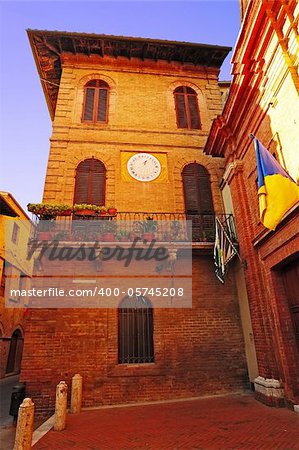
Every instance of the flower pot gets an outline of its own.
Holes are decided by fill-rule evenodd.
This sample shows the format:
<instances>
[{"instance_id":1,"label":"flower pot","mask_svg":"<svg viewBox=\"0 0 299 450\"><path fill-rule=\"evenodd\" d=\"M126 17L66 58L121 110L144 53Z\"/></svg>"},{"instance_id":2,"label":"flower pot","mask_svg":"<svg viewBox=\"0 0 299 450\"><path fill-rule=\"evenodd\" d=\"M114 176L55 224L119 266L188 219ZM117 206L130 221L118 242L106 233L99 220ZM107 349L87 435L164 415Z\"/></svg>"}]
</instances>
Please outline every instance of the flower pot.
<instances>
[{"instance_id":1,"label":"flower pot","mask_svg":"<svg viewBox=\"0 0 299 450\"><path fill-rule=\"evenodd\" d=\"M108 211L101 211L100 214L100 216L107 216L108 215Z\"/></svg>"},{"instance_id":2,"label":"flower pot","mask_svg":"<svg viewBox=\"0 0 299 450\"><path fill-rule=\"evenodd\" d=\"M52 233L48 231L43 231L45 232L38 232L37 237L37 239L42 241L47 240L51 240L52 238Z\"/></svg>"},{"instance_id":3,"label":"flower pot","mask_svg":"<svg viewBox=\"0 0 299 450\"><path fill-rule=\"evenodd\" d=\"M72 214L72 210L71 209L57 213L57 216L70 216Z\"/></svg>"},{"instance_id":4,"label":"flower pot","mask_svg":"<svg viewBox=\"0 0 299 450\"><path fill-rule=\"evenodd\" d=\"M115 208L109 208L108 210L108 214L111 215L116 215L117 211L117 209Z\"/></svg>"},{"instance_id":5,"label":"flower pot","mask_svg":"<svg viewBox=\"0 0 299 450\"><path fill-rule=\"evenodd\" d=\"M148 241L152 241L155 237L155 234L153 233L144 233L143 235L143 239Z\"/></svg>"},{"instance_id":6,"label":"flower pot","mask_svg":"<svg viewBox=\"0 0 299 450\"><path fill-rule=\"evenodd\" d=\"M113 233L104 233L102 237L103 237L103 241L106 242L114 242L115 240L115 234Z\"/></svg>"},{"instance_id":7,"label":"flower pot","mask_svg":"<svg viewBox=\"0 0 299 450\"><path fill-rule=\"evenodd\" d=\"M121 243L122 242L128 242L128 237L126 236L124 236L119 239Z\"/></svg>"},{"instance_id":8,"label":"flower pot","mask_svg":"<svg viewBox=\"0 0 299 450\"><path fill-rule=\"evenodd\" d=\"M83 210L79 210L75 211L76 216L77 215L84 216L91 216L95 214L95 211L94 210L82 209Z\"/></svg>"}]
</instances>

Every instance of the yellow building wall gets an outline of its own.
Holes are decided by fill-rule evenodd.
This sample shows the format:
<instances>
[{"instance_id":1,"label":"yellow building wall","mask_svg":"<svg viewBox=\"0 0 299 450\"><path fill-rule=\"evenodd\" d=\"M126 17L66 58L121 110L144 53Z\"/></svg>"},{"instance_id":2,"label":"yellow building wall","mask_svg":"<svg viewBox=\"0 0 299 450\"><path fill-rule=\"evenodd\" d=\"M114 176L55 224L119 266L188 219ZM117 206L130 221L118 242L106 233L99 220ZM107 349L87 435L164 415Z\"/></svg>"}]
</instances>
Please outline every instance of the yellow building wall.
<instances>
[{"instance_id":1,"label":"yellow building wall","mask_svg":"<svg viewBox=\"0 0 299 450\"><path fill-rule=\"evenodd\" d=\"M9 276L5 281L5 286L14 289L19 289L20 285L20 277L21 273L26 274L30 276L32 272L33 260L27 260L27 246L31 228L31 223L27 216L11 195L5 192L0 192L1 197L5 200L5 202L19 217L12 217L0 214L0 279L2 279L5 260L12 266L5 270L5 274ZM5 297L5 293L1 288L0 297L0 337L5 338L0 341L0 379L6 375L6 368L10 345L10 338L16 329L20 329L22 337L24 334L24 304L22 298L12 298L11 307L7 307L7 303ZM19 230L16 243L12 242L12 235L14 222L19 226ZM18 372L20 368L21 353L19 353L15 361L15 371ZM22 284L23 288L30 286L30 280ZM22 340L18 345L18 349L22 344Z\"/></svg>"},{"instance_id":2,"label":"yellow building wall","mask_svg":"<svg viewBox=\"0 0 299 450\"><path fill-rule=\"evenodd\" d=\"M93 156L101 160L105 164L107 171L106 196L106 205L115 205L119 211L184 212L183 188L181 174L184 165L195 161L205 166L210 173L215 211L222 212L222 205L218 185L221 178L222 163L220 159L204 155L203 150L212 120L222 111L221 98L218 83L218 69L198 67L186 64L146 61L142 62L133 58L130 62L124 58L115 59L107 57L103 59L65 56L56 112L53 127L49 160L44 193L44 202L62 202L73 203L75 170L80 161ZM88 81L95 78L100 78L107 82L110 87L108 124L86 124L81 121L82 114L84 86ZM202 130L177 129L173 90L180 85L191 86L197 93L202 125ZM123 160L125 152L142 152L154 154L164 165L166 176L152 182L142 183L127 176Z\"/></svg>"},{"instance_id":3,"label":"yellow building wall","mask_svg":"<svg viewBox=\"0 0 299 450\"><path fill-rule=\"evenodd\" d=\"M299 62L299 45L298 32L296 33L287 15L284 15L284 20L279 24L274 25L273 33L263 56L264 64L264 81L261 87L261 91L263 95L261 102L262 109L267 110L266 124L263 124L264 128L270 129L265 137L265 143L269 146L270 150L275 150L279 158L281 163L294 179L298 181L299 173L299 76L297 69ZM294 12L294 16L298 22L299 14L299 3ZM273 21L270 26L273 27Z\"/></svg>"}]
</instances>

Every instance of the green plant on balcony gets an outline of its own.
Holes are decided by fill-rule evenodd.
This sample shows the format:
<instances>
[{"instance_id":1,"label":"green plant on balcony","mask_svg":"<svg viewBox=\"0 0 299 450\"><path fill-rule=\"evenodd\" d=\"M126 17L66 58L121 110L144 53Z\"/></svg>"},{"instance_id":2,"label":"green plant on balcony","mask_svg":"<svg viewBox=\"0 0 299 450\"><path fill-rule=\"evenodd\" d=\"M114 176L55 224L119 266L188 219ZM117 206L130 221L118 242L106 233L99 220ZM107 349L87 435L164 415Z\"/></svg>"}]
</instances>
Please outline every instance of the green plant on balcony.
<instances>
[{"instance_id":1,"label":"green plant on balcony","mask_svg":"<svg viewBox=\"0 0 299 450\"><path fill-rule=\"evenodd\" d=\"M72 210L71 206L67 204L60 204L40 203L29 203L27 206L28 211L31 212L37 216L42 220L50 220L54 218L59 215L63 215L67 213L71 214Z\"/></svg>"},{"instance_id":2,"label":"green plant on balcony","mask_svg":"<svg viewBox=\"0 0 299 450\"><path fill-rule=\"evenodd\" d=\"M99 206L98 209L99 214L102 216L104 216L108 214L108 209L104 206Z\"/></svg>"},{"instance_id":3,"label":"green plant on balcony","mask_svg":"<svg viewBox=\"0 0 299 450\"><path fill-rule=\"evenodd\" d=\"M174 240L178 240L181 238L182 230L182 225L181 221L179 221L175 220L171 222L170 227L172 237Z\"/></svg>"},{"instance_id":4,"label":"green plant on balcony","mask_svg":"<svg viewBox=\"0 0 299 450\"><path fill-rule=\"evenodd\" d=\"M103 225L103 232L106 233L116 233L117 227L117 222L113 220L106 220L104 224Z\"/></svg>"},{"instance_id":5,"label":"green plant on balcony","mask_svg":"<svg viewBox=\"0 0 299 450\"><path fill-rule=\"evenodd\" d=\"M92 215L97 214L100 210L101 207L97 206L99 205L87 204L75 204L73 207L75 214L80 215Z\"/></svg>"},{"instance_id":6,"label":"green plant on balcony","mask_svg":"<svg viewBox=\"0 0 299 450\"><path fill-rule=\"evenodd\" d=\"M107 220L103 225L102 230L103 230L103 234L102 235L103 241L110 242L115 240L116 235L117 225L116 221L111 220Z\"/></svg>"},{"instance_id":7,"label":"green plant on balcony","mask_svg":"<svg viewBox=\"0 0 299 450\"><path fill-rule=\"evenodd\" d=\"M136 221L134 224L134 231L138 233L143 235L143 238L149 240L153 239L158 228L157 221L151 216L147 216L145 220L140 221Z\"/></svg>"},{"instance_id":8,"label":"green plant on balcony","mask_svg":"<svg viewBox=\"0 0 299 450\"><path fill-rule=\"evenodd\" d=\"M124 242L128 241L130 233L130 232L124 229L120 229L117 233L116 237L118 238L116 239L122 242Z\"/></svg>"}]
</instances>

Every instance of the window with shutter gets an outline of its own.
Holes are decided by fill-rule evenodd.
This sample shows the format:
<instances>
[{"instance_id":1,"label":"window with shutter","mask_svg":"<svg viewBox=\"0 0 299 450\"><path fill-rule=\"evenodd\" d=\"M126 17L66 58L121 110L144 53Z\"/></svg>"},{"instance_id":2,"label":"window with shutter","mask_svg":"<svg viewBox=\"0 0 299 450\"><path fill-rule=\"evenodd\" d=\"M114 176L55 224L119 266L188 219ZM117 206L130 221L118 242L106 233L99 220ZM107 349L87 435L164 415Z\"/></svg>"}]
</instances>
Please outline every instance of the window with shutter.
<instances>
[{"instance_id":1,"label":"window with shutter","mask_svg":"<svg viewBox=\"0 0 299 450\"><path fill-rule=\"evenodd\" d=\"M76 170L75 185L74 200L74 204L87 203L85 204L104 205L105 203L105 194L106 174L106 170L104 164L100 161L94 158L90 158L83 161L79 164Z\"/></svg>"},{"instance_id":2,"label":"window with shutter","mask_svg":"<svg viewBox=\"0 0 299 450\"><path fill-rule=\"evenodd\" d=\"M176 112L177 120L177 125L179 128L196 129L200 129L201 127L198 105L197 95L195 91L189 87L181 86L175 89L174 94Z\"/></svg>"},{"instance_id":3,"label":"window with shutter","mask_svg":"<svg viewBox=\"0 0 299 450\"><path fill-rule=\"evenodd\" d=\"M83 117L83 122L98 122L107 123L108 119L108 103L109 85L105 82L101 80L97 79L98 80L92 80L87 83L84 88L84 94Z\"/></svg>"},{"instance_id":4,"label":"window with shutter","mask_svg":"<svg viewBox=\"0 0 299 450\"><path fill-rule=\"evenodd\" d=\"M192 221L193 239L203 238L205 234L211 236L214 232L214 212L211 188L209 173L204 167L196 163L191 163L184 167L182 174L184 194L186 218Z\"/></svg>"}]
</instances>

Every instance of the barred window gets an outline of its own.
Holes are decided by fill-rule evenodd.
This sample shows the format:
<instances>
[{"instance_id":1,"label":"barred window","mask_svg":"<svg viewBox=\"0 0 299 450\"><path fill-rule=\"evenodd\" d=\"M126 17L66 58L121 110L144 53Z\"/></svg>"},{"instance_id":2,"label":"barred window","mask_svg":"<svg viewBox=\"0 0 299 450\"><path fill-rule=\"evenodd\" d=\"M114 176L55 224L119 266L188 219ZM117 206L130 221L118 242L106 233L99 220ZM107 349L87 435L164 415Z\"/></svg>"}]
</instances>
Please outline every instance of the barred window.
<instances>
[{"instance_id":1,"label":"barred window","mask_svg":"<svg viewBox=\"0 0 299 450\"><path fill-rule=\"evenodd\" d=\"M108 119L108 101L109 87L107 83L101 80L97 79L98 80L92 80L87 83L84 88L84 94L83 117L83 122L102 122L107 123Z\"/></svg>"},{"instance_id":2,"label":"barred window","mask_svg":"<svg viewBox=\"0 0 299 450\"><path fill-rule=\"evenodd\" d=\"M196 129L200 129L201 127L199 112L197 95L195 91L191 88L186 86L181 86L176 88L174 92L175 106L176 111L177 123L178 128Z\"/></svg>"},{"instance_id":3,"label":"barred window","mask_svg":"<svg viewBox=\"0 0 299 450\"><path fill-rule=\"evenodd\" d=\"M142 296L127 296L121 302L118 313L118 364L150 363L154 361L153 325L153 311L152 306L149 300Z\"/></svg>"}]
</instances>

